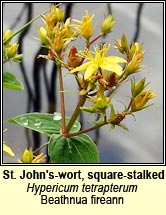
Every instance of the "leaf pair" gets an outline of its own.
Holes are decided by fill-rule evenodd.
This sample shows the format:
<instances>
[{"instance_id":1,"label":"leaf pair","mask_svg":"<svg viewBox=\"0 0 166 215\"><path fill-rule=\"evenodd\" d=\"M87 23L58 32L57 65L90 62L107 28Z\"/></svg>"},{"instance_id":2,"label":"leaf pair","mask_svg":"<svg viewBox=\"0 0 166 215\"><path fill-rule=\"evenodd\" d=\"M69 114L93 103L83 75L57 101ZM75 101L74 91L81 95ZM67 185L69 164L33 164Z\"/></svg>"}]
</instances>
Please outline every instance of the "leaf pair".
<instances>
[{"instance_id":1,"label":"leaf pair","mask_svg":"<svg viewBox=\"0 0 166 215\"><path fill-rule=\"evenodd\" d=\"M87 134L83 134L69 138L64 137L61 133L61 115L58 113L51 114L37 113L28 113L26 114L20 115L13 118L7 120L7 122L13 123L38 132L43 134L49 137L48 152L50 159L50 163L95 163L99 162L99 154L97 148L95 144ZM80 124L77 120L71 129L71 133L74 133L80 130ZM66 116L66 124L69 122L70 118Z\"/></svg>"}]
</instances>

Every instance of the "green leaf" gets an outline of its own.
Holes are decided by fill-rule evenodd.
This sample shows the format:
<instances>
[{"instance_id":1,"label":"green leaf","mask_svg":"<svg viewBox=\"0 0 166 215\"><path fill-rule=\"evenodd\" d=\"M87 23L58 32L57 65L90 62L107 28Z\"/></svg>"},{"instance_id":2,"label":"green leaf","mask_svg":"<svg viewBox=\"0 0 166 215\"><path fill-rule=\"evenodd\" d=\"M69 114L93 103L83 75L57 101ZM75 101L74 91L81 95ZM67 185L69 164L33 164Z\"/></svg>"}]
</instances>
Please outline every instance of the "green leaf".
<instances>
[{"instance_id":1,"label":"green leaf","mask_svg":"<svg viewBox=\"0 0 166 215\"><path fill-rule=\"evenodd\" d=\"M54 114L38 113L29 113L17 116L13 118L7 120L7 122L8 122L23 126L23 127L28 128L43 134L47 136L51 136L53 134L59 134L61 130L61 116L60 114L55 112ZM76 121L71 129L71 133L76 132L80 130L80 123L77 121ZM66 124L68 123L70 118L68 117L66 117Z\"/></svg>"},{"instance_id":2,"label":"green leaf","mask_svg":"<svg viewBox=\"0 0 166 215\"><path fill-rule=\"evenodd\" d=\"M125 130L128 131L129 129L123 124L121 123L117 126L119 126Z\"/></svg>"},{"instance_id":3,"label":"green leaf","mask_svg":"<svg viewBox=\"0 0 166 215\"><path fill-rule=\"evenodd\" d=\"M110 118L111 120L115 115L115 110L113 104L110 104L111 109Z\"/></svg>"},{"instance_id":4,"label":"green leaf","mask_svg":"<svg viewBox=\"0 0 166 215\"><path fill-rule=\"evenodd\" d=\"M23 85L22 85L21 81L19 81L16 77L16 76L9 72L4 72L3 75L3 88L7 89L16 90L21 90L23 89Z\"/></svg>"},{"instance_id":5,"label":"green leaf","mask_svg":"<svg viewBox=\"0 0 166 215\"><path fill-rule=\"evenodd\" d=\"M90 122L96 125L100 125L104 124L105 120L104 122L105 118L105 115L103 115L105 114L101 115L99 119L94 121L92 121Z\"/></svg>"},{"instance_id":6,"label":"green leaf","mask_svg":"<svg viewBox=\"0 0 166 215\"><path fill-rule=\"evenodd\" d=\"M65 138L65 137L59 134L53 134L49 140L48 151L50 158L50 162L53 163L98 163L99 161L99 155L98 150L95 144L88 135L84 134L83 134L69 138Z\"/></svg>"}]
</instances>

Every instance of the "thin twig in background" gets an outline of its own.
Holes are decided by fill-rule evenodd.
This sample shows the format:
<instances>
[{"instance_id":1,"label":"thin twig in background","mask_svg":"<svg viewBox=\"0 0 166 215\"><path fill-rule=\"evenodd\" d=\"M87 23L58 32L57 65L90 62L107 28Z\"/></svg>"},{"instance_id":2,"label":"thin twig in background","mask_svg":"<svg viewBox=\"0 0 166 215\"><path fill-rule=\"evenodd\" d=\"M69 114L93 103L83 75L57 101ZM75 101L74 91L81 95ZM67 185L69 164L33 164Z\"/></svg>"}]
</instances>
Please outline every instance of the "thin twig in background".
<instances>
[{"instance_id":1,"label":"thin twig in background","mask_svg":"<svg viewBox=\"0 0 166 215\"><path fill-rule=\"evenodd\" d=\"M100 128L98 128L93 132L95 132L95 136L94 141L96 144L97 146L100 138ZM107 15L111 15L112 13L112 8L111 3L107 3ZM99 116L101 115L97 114L96 121L101 117ZM105 35L104 36L105 38Z\"/></svg>"},{"instance_id":2,"label":"thin twig in background","mask_svg":"<svg viewBox=\"0 0 166 215\"><path fill-rule=\"evenodd\" d=\"M24 63L23 61L19 63L21 70L24 80L28 95L28 100L27 111L25 112L30 112L30 108L33 101L34 101L34 97L33 92L30 85L27 75L27 74ZM24 38L28 32L30 28L31 25L29 25L25 30L21 32L18 40L19 45L18 49L18 53L23 53L23 44ZM25 3L28 11L27 12L27 18L26 23L30 21L32 18L32 3Z\"/></svg>"},{"instance_id":3,"label":"thin twig in background","mask_svg":"<svg viewBox=\"0 0 166 215\"><path fill-rule=\"evenodd\" d=\"M132 40L132 42L136 42L138 39L140 33L141 23L141 17L142 11L144 4L145 3L139 3L138 6L136 19L136 23L135 24L136 28L134 36Z\"/></svg>"},{"instance_id":4,"label":"thin twig in background","mask_svg":"<svg viewBox=\"0 0 166 215\"><path fill-rule=\"evenodd\" d=\"M10 29L14 29L18 23L22 18L22 16L25 12L26 8L26 4L23 4L23 7L20 12L17 16L17 17L13 24L12 23Z\"/></svg>"},{"instance_id":5,"label":"thin twig in background","mask_svg":"<svg viewBox=\"0 0 166 215\"><path fill-rule=\"evenodd\" d=\"M28 95L27 102L27 111L25 112L30 112L30 108L33 102L33 93L27 76L27 72L23 61L19 63L21 70L24 80L26 88L25 86L25 88L27 91L27 97ZM18 40L19 45L18 49L18 53L23 53L23 43L24 39L30 28L30 24L25 30L21 32ZM29 22L32 18L32 3L25 3L25 7L27 7L27 18L26 22ZM25 129L25 134L27 139L28 147L32 146L31 145L30 134L29 130Z\"/></svg>"},{"instance_id":6,"label":"thin twig in background","mask_svg":"<svg viewBox=\"0 0 166 215\"><path fill-rule=\"evenodd\" d=\"M107 15L112 15L112 8L111 3L107 3Z\"/></svg>"}]
</instances>

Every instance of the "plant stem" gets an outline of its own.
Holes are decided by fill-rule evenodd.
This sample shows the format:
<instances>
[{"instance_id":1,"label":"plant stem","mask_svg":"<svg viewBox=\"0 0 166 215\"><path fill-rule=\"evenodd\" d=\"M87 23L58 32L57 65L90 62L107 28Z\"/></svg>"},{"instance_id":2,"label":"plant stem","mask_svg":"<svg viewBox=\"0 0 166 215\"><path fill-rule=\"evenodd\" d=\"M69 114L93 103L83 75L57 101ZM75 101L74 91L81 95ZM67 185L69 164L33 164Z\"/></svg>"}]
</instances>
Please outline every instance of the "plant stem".
<instances>
[{"instance_id":1,"label":"plant stem","mask_svg":"<svg viewBox=\"0 0 166 215\"><path fill-rule=\"evenodd\" d=\"M49 144L49 142L47 142L45 143L35 150L33 151L33 155L35 153Z\"/></svg>"},{"instance_id":2,"label":"plant stem","mask_svg":"<svg viewBox=\"0 0 166 215\"><path fill-rule=\"evenodd\" d=\"M83 133L86 133L99 128L107 124L107 122L103 122L102 124L96 125L83 130L80 130L80 131L68 134L64 137L68 138L72 138L71 137L79 135Z\"/></svg>"},{"instance_id":3,"label":"plant stem","mask_svg":"<svg viewBox=\"0 0 166 215\"><path fill-rule=\"evenodd\" d=\"M70 119L70 120L66 128L66 134L68 134L68 133L76 120L77 119L80 112L80 107L83 106L86 100L86 96L80 96L79 99L79 101L71 118Z\"/></svg>"},{"instance_id":4,"label":"plant stem","mask_svg":"<svg viewBox=\"0 0 166 215\"><path fill-rule=\"evenodd\" d=\"M97 40L103 36L103 34L101 32L98 36L91 41L89 43L87 46L88 50L90 46Z\"/></svg>"},{"instance_id":5,"label":"plant stem","mask_svg":"<svg viewBox=\"0 0 166 215\"><path fill-rule=\"evenodd\" d=\"M80 134L89 132L97 129L107 124L111 124L112 121L114 121L114 118L113 120L111 119L106 120L106 117L105 120L100 124L90 127L86 129L80 130L80 131L68 134L65 134L66 139L67 138L70 138L74 136L80 135ZM121 114L123 118L122 120L124 119L126 115L130 115L132 113L128 111L125 111L121 113ZM117 123L116 125L118 125Z\"/></svg>"},{"instance_id":6,"label":"plant stem","mask_svg":"<svg viewBox=\"0 0 166 215\"><path fill-rule=\"evenodd\" d=\"M62 133L63 135L66 131L65 116L65 108L64 93L63 82L62 75L62 71L61 64L57 65L58 74L59 78L60 92L60 98L61 108L62 124Z\"/></svg>"}]
</instances>

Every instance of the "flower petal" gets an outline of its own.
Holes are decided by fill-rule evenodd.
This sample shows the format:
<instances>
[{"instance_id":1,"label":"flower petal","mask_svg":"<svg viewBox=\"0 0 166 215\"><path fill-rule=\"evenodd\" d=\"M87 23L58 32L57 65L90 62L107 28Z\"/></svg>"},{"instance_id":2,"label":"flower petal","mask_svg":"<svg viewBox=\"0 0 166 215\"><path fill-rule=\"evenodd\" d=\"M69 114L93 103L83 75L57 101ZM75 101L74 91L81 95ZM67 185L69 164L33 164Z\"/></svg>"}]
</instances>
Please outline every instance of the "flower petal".
<instances>
[{"instance_id":1,"label":"flower petal","mask_svg":"<svg viewBox=\"0 0 166 215\"><path fill-rule=\"evenodd\" d=\"M81 71L85 71L90 64L91 64L91 62L87 62L83 64L82 65L71 70L70 73L73 73Z\"/></svg>"},{"instance_id":2,"label":"flower petal","mask_svg":"<svg viewBox=\"0 0 166 215\"><path fill-rule=\"evenodd\" d=\"M9 155L13 157L14 156L15 156L14 152L12 150L7 144L3 143L3 151L7 153Z\"/></svg>"},{"instance_id":3,"label":"flower petal","mask_svg":"<svg viewBox=\"0 0 166 215\"><path fill-rule=\"evenodd\" d=\"M111 71L115 73L120 76L121 74L122 76L123 70L122 72L122 68L119 64L118 66L118 63L126 63L126 60L120 57L116 56L112 56L108 57L105 57L101 65L99 66L103 69L107 69L105 70Z\"/></svg>"},{"instance_id":4,"label":"flower petal","mask_svg":"<svg viewBox=\"0 0 166 215\"><path fill-rule=\"evenodd\" d=\"M115 63L113 64L118 63L126 63L126 60L123 58L116 56L111 56L107 57L103 60L108 62L111 63Z\"/></svg>"},{"instance_id":5,"label":"flower petal","mask_svg":"<svg viewBox=\"0 0 166 215\"><path fill-rule=\"evenodd\" d=\"M121 66L117 64L104 64L104 63L100 65L101 68L115 73L120 76L122 75L123 71Z\"/></svg>"},{"instance_id":6,"label":"flower petal","mask_svg":"<svg viewBox=\"0 0 166 215\"><path fill-rule=\"evenodd\" d=\"M98 67L94 64L91 63L87 68L85 72L84 79L87 80L93 75L91 74L94 74Z\"/></svg>"}]
</instances>

